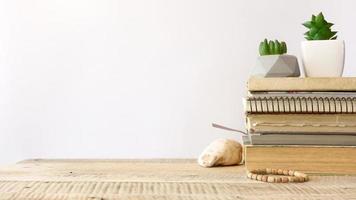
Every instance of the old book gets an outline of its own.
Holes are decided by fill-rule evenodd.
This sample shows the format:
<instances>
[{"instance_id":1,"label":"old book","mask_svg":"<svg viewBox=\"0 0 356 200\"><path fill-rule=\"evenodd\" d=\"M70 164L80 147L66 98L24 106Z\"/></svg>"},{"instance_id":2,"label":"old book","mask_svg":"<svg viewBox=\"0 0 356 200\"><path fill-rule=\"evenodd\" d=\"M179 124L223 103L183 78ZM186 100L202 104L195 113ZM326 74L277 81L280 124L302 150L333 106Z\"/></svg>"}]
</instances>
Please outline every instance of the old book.
<instances>
[{"instance_id":1,"label":"old book","mask_svg":"<svg viewBox=\"0 0 356 200\"><path fill-rule=\"evenodd\" d=\"M253 134L249 136L250 138L250 144L257 145L316 145L339 146L356 146L356 135L315 135L309 134L310 135L297 134Z\"/></svg>"},{"instance_id":2,"label":"old book","mask_svg":"<svg viewBox=\"0 0 356 200\"><path fill-rule=\"evenodd\" d=\"M339 92L346 91L356 91L356 77L316 77L298 78L294 78L290 77L290 78L283 77L275 78L263 78L251 77L248 82L248 91L252 92L275 91L335 91Z\"/></svg>"},{"instance_id":3,"label":"old book","mask_svg":"<svg viewBox=\"0 0 356 200\"><path fill-rule=\"evenodd\" d=\"M331 175L336 174L356 174L356 146L311 146L289 145L245 145L245 164L248 170L270 168L276 168L296 170L308 173Z\"/></svg>"},{"instance_id":4,"label":"old book","mask_svg":"<svg viewBox=\"0 0 356 200\"><path fill-rule=\"evenodd\" d=\"M356 96L340 96L336 97L328 95L328 96L319 95L315 96L308 96L304 95L298 96L292 94L285 96L272 96L266 97L258 96L260 97L251 96L244 99L244 108L246 113L356 113Z\"/></svg>"},{"instance_id":5,"label":"old book","mask_svg":"<svg viewBox=\"0 0 356 200\"><path fill-rule=\"evenodd\" d=\"M288 97L299 98L305 97L308 98L308 97L320 99L319 98L346 98L356 98L356 92L328 92L308 91L299 91L295 92L289 91L284 91L272 92L266 91L264 92L247 92L247 97L260 98L272 98L270 97L277 98L284 98Z\"/></svg>"},{"instance_id":6,"label":"old book","mask_svg":"<svg viewBox=\"0 0 356 200\"><path fill-rule=\"evenodd\" d=\"M311 134L309 133L318 134L345 134L356 135L356 114L249 114L246 118L246 124L247 130L251 133L290 133Z\"/></svg>"},{"instance_id":7,"label":"old book","mask_svg":"<svg viewBox=\"0 0 356 200\"><path fill-rule=\"evenodd\" d=\"M243 135L242 138L243 145L251 145L250 135Z\"/></svg>"}]
</instances>

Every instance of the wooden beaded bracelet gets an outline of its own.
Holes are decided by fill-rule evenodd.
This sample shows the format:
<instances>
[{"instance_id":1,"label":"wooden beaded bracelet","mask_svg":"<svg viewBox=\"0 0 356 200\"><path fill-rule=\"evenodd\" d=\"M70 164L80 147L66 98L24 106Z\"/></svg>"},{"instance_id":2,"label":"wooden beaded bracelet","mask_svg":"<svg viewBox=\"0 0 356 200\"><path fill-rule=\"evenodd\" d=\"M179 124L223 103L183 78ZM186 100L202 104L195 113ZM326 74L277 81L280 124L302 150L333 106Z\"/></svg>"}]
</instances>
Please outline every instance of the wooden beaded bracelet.
<instances>
[{"instance_id":1,"label":"wooden beaded bracelet","mask_svg":"<svg viewBox=\"0 0 356 200\"><path fill-rule=\"evenodd\" d=\"M271 183L276 183L301 182L305 182L309 180L308 176L304 173L292 170L265 168L267 169L259 169L248 171L247 176L249 178L253 180L261 181Z\"/></svg>"}]
</instances>

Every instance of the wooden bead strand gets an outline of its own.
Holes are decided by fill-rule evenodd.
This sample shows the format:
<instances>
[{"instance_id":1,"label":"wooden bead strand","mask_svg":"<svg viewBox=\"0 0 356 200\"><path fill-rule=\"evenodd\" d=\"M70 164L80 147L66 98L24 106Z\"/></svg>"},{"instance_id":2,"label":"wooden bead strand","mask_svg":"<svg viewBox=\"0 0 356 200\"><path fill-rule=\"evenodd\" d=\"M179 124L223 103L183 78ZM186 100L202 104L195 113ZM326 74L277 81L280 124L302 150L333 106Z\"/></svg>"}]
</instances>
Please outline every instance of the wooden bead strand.
<instances>
[{"instance_id":1,"label":"wooden bead strand","mask_svg":"<svg viewBox=\"0 0 356 200\"><path fill-rule=\"evenodd\" d=\"M271 183L286 183L293 182L298 183L305 182L309 180L308 176L304 173L292 170L267 168L265 169L258 169L249 171L248 170L247 177L253 180L261 181Z\"/></svg>"}]
</instances>

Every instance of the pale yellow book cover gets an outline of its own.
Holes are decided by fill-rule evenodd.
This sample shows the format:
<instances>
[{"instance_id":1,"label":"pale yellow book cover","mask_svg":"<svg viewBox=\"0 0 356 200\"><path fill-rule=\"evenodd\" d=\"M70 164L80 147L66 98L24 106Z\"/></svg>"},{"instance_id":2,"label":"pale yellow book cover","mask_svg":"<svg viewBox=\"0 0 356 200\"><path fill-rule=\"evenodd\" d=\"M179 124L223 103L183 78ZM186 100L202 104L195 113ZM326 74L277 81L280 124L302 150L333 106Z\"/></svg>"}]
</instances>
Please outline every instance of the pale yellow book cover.
<instances>
[{"instance_id":1,"label":"pale yellow book cover","mask_svg":"<svg viewBox=\"0 0 356 200\"><path fill-rule=\"evenodd\" d=\"M293 77L263 78L251 77L248 82L248 91L252 92L273 91L346 91L356 91L356 77L311 77L303 78L299 77L297 78Z\"/></svg>"}]
</instances>

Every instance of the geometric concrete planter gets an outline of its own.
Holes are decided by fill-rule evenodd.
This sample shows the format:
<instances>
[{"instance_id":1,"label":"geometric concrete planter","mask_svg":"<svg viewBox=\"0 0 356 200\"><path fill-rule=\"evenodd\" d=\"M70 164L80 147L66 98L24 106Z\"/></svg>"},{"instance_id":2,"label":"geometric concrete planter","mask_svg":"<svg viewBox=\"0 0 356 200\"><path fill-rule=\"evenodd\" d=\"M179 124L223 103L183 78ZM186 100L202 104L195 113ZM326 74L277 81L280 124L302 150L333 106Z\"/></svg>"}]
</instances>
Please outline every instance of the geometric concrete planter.
<instances>
[{"instance_id":1,"label":"geometric concrete planter","mask_svg":"<svg viewBox=\"0 0 356 200\"><path fill-rule=\"evenodd\" d=\"M302 41L302 58L305 74L308 77L341 77L343 72L344 67L345 49L345 45L343 40L316 40L312 41Z\"/></svg>"},{"instance_id":2,"label":"geometric concrete planter","mask_svg":"<svg viewBox=\"0 0 356 200\"><path fill-rule=\"evenodd\" d=\"M251 73L251 76L262 77L299 77L300 75L300 71L297 59L295 56L291 55L270 55L266 56L259 56L257 59L256 65L253 69Z\"/></svg>"}]
</instances>

